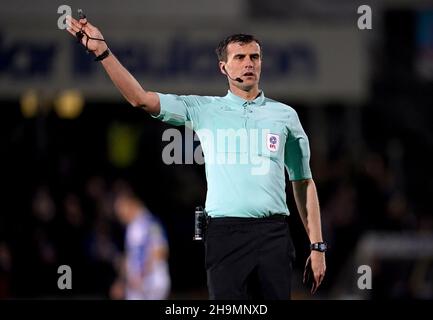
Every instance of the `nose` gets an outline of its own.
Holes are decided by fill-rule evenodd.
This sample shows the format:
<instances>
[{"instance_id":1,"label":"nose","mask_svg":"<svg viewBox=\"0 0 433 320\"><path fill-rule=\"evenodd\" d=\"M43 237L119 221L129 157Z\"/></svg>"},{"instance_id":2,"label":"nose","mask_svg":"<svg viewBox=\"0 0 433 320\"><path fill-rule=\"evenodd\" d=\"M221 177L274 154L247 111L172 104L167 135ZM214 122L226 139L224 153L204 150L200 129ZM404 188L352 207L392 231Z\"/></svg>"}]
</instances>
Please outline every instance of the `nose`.
<instances>
[{"instance_id":1,"label":"nose","mask_svg":"<svg viewBox=\"0 0 433 320\"><path fill-rule=\"evenodd\" d=\"M248 69L253 69L254 65L253 60L249 57L248 56L245 60L245 68Z\"/></svg>"}]
</instances>

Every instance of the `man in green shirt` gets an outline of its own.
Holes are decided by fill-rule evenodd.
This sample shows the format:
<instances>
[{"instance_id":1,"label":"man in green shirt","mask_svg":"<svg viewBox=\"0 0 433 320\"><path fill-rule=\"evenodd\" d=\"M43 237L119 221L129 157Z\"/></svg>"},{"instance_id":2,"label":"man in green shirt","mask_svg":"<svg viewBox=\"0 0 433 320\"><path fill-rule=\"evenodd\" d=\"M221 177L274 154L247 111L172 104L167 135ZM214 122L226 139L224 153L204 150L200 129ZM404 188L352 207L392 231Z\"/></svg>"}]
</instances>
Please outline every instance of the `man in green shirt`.
<instances>
[{"instance_id":1,"label":"man in green shirt","mask_svg":"<svg viewBox=\"0 0 433 320\"><path fill-rule=\"evenodd\" d=\"M131 105L142 108L156 118L174 125L188 125L196 132L200 139L205 158L208 189L205 208L210 218L207 228L206 241L206 264L209 294L211 299L248 299L253 298L276 299L290 299L292 265L294 257L294 249L289 231L287 217L289 213L286 202L284 169L286 168L292 182L296 204L311 243L311 253L306 264L311 263L312 279L312 293L320 285L325 274L325 256L326 246L322 238L319 203L316 189L309 166L310 154L309 143L295 110L288 106L266 97L259 87L262 58L260 42L252 36L242 34L232 35L221 42L217 49L220 72L227 76L229 87L228 94L222 97L204 96L182 96L145 91L109 50L99 30L84 19L78 21L70 17L68 32L81 39L82 44L95 54L116 86Z\"/></svg>"}]
</instances>

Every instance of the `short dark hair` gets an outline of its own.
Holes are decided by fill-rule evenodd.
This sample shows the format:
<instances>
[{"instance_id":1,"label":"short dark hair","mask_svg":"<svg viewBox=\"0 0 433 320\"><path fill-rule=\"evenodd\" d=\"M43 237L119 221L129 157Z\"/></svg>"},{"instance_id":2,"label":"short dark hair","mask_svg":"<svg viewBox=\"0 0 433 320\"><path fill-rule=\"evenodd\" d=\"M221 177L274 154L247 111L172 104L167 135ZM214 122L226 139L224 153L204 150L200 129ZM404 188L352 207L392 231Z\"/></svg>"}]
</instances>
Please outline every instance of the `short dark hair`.
<instances>
[{"instance_id":1,"label":"short dark hair","mask_svg":"<svg viewBox=\"0 0 433 320\"><path fill-rule=\"evenodd\" d=\"M120 198L124 198L131 199L139 200L138 192L137 191L134 187L133 185L122 179L117 179L113 184L112 188L114 199L115 200Z\"/></svg>"},{"instance_id":2,"label":"short dark hair","mask_svg":"<svg viewBox=\"0 0 433 320\"><path fill-rule=\"evenodd\" d=\"M235 34L227 37L219 43L219 44L215 51L218 57L219 62L220 61L227 61L227 46L231 43L236 43L247 44L252 42L256 42L261 48L261 45L258 39L256 39L253 35L243 34Z\"/></svg>"}]
</instances>

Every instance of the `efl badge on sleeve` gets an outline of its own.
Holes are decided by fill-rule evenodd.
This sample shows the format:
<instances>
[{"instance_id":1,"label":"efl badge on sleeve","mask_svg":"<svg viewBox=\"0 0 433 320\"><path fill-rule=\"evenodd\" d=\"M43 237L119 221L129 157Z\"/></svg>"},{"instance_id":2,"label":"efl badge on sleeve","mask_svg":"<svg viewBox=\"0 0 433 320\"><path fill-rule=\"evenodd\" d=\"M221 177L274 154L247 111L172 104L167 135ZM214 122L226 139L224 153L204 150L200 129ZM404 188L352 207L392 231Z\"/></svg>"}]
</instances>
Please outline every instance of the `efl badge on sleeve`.
<instances>
[{"instance_id":1,"label":"efl badge on sleeve","mask_svg":"<svg viewBox=\"0 0 433 320\"><path fill-rule=\"evenodd\" d=\"M278 134L267 134L267 140L266 138L267 146L268 150L273 152L277 152L279 148L280 138Z\"/></svg>"}]
</instances>

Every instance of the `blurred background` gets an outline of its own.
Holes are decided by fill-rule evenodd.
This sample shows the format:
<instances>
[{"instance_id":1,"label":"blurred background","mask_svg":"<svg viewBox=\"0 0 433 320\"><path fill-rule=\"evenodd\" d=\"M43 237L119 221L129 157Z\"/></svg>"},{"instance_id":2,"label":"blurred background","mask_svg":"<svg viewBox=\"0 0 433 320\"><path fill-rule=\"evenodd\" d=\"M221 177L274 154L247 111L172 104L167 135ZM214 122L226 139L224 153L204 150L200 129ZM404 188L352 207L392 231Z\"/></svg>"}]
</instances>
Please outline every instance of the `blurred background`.
<instances>
[{"instance_id":1,"label":"blurred background","mask_svg":"<svg viewBox=\"0 0 433 320\"><path fill-rule=\"evenodd\" d=\"M293 299L433 299L433 98L433 6L430 1L412 0L355 1L273 0L237 0L227 1L195 0L55 1L41 0L36 3L17 0L2 6L0 13L1 196L0 221L0 298L58 298L110 299L109 291L117 272L115 262L124 249L124 227L115 218L112 201L114 184L121 179L133 186L152 213L161 220L166 230L170 251L171 299L207 299L203 244L192 241L195 205L204 204L206 191L204 164L164 164L160 155L169 142L162 140L163 131L171 127L128 105L108 78L103 69L67 32L57 26L65 12L57 9L62 5L70 5L74 17L81 7L90 21L101 30L111 49L130 72L149 90L179 94L226 95L227 80L219 73L214 49L221 39L232 33L252 33L262 41L264 57L261 86L267 96L281 101L295 108L310 139L312 154L311 164L321 203L324 236L331 248L327 255L327 276L317 295L311 297L302 283L302 272L309 244L295 206L290 184L287 184L287 200L291 214L291 228L297 253L293 284ZM59 290L57 267L68 264L72 270L72 290ZM372 11L372 29L359 30L357 8L368 4ZM360 266L371 267L372 289L361 290L358 285L365 275ZM184 157L191 150L183 142ZM190 134L181 127L183 136Z\"/></svg>"}]
</instances>

